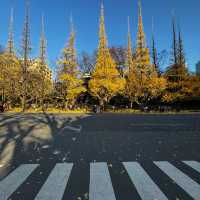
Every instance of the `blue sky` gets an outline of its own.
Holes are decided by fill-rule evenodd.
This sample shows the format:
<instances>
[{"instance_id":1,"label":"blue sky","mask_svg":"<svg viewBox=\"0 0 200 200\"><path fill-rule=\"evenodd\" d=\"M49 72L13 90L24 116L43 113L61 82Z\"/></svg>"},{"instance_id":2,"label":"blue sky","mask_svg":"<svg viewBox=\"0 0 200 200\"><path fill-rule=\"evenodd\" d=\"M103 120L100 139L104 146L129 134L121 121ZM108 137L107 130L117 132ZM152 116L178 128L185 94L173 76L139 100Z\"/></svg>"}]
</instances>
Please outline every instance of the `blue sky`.
<instances>
[{"instance_id":1,"label":"blue sky","mask_svg":"<svg viewBox=\"0 0 200 200\"><path fill-rule=\"evenodd\" d=\"M98 46L98 32L99 12L101 1L99 0L30 0L30 12L31 18L30 22L31 28L31 43L33 48L31 56L37 56L39 49L39 41L41 14L44 13L45 17L45 30L48 43L48 57L52 68L62 49L67 41L69 34L69 18L72 13L77 34L76 46L78 54L84 51L91 53ZM148 44L150 47L152 16L154 19L154 23L156 40L158 51L165 50L170 51L172 40L171 35L171 20L172 10L174 10L177 20L181 27L184 43L185 52L190 70L195 71L195 64L200 58L200 14L199 10L200 6L200 0L183 0L142 0L144 26L147 37ZM106 27L108 38L109 46L125 46L127 42L127 17L130 16L131 22L131 27L133 43L135 46L137 27L137 0L104 0ZM9 15L11 7L14 7L14 29L16 49L19 49L23 25L24 13L24 0L0 0L1 4L0 11L0 44L6 45Z\"/></svg>"}]
</instances>

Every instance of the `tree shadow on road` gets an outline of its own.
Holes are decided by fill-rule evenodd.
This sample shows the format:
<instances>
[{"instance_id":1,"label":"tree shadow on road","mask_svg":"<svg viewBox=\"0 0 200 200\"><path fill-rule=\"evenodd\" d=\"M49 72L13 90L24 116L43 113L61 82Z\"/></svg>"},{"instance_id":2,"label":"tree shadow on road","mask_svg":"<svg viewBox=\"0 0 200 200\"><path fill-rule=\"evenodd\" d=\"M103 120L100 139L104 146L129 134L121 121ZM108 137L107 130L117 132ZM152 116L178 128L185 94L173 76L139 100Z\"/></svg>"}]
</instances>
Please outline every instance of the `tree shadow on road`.
<instances>
[{"instance_id":1,"label":"tree shadow on road","mask_svg":"<svg viewBox=\"0 0 200 200\"><path fill-rule=\"evenodd\" d=\"M87 163L94 162L116 162L154 160L170 160L177 159L179 160L198 159L199 155L197 154L200 150L197 140L200 136L194 131L190 134L185 134L180 131L169 133L168 126L153 129L153 126L145 127L137 126L133 127L130 125L134 123L137 125L144 121L144 116L140 116L104 115L64 115L48 114L44 112L43 114L30 114L14 116L10 119L3 119L0 130L0 178L1 176L1 171L8 171L12 168L24 163L35 163L44 164L66 162L74 162L72 163L83 162ZM157 122L154 116L148 117L148 121ZM5 170L3 170L5 165Z\"/></svg>"},{"instance_id":2,"label":"tree shadow on road","mask_svg":"<svg viewBox=\"0 0 200 200\"><path fill-rule=\"evenodd\" d=\"M0 177L5 175L12 168L14 168L23 163L38 163L50 161L53 162L57 162L66 161L68 156L71 152L70 148L72 147L73 142L76 142L77 134L80 133L80 128L72 125L75 121L80 120L80 116L62 116L44 113L43 114L39 114L13 115L10 117L5 116L5 118L2 117L1 121L0 134Z\"/></svg>"}]
</instances>

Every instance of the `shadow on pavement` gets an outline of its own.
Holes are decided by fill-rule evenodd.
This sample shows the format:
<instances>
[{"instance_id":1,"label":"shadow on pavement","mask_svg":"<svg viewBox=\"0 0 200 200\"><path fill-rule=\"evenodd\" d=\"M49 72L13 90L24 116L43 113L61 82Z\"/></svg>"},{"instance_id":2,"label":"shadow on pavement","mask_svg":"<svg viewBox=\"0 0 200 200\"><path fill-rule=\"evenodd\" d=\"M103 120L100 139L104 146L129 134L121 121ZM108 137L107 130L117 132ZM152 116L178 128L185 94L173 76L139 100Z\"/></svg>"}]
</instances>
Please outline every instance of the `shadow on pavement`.
<instances>
[{"instance_id":1,"label":"shadow on pavement","mask_svg":"<svg viewBox=\"0 0 200 200\"><path fill-rule=\"evenodd\" d=\"M200 152L199 137L199 125L195 127L194 121L200 123L195 117L189 126L185 123L188 119L183 120L175 117L169 117L149 116L119 115L84 115L80 116L76 115L61 115L42 113L44 114L34 114L6 116L0 119L0 177L5 175L8 171L23 163L45 163L74 162L83 162L87 163L92 162L108 162L135 161L156 160L181 160L200 159L198 152ZM173 121L175 126L169 126Z\"/></svg>"}]
</instances>

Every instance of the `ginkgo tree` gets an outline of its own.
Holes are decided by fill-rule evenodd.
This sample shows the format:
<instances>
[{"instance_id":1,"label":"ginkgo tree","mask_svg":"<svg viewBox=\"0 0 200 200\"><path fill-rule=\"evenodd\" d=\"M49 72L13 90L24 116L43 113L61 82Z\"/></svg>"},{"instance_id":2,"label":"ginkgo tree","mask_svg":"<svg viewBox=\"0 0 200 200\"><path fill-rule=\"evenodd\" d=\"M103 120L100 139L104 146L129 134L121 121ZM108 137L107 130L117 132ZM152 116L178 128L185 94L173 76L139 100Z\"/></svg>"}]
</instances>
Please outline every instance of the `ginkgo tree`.
<instances>
[{"instance_id":1,"label":"ginkgo tree","mask_svg":"<svg viewBox=\"0 0 200 200\"><path fill-rule=\"evenodd\" d=\"M130 26L129 25L128 37L127 62L128 71L127 75L126 94L131 102L131 105L134 101L135 102L140 105L143 104L143 105L148 104L148 102L155 98L159 97L164 91L166 87L166 80L162 77L159 76L154 64L153 66L151 63L149 50L147 47L145 34L143 26L142 13L141 3L140 1L138 6L139 8L138 26L137 41L136 49L133 57L131 42Z\"/></svg>"},{"instance_id":2,"label":"ginkgo tree","mask_svg":"<svg viewBox=\"0 0 200 200\"><path fill-rule=\"evenodd\" d=\"M91 94L98 99L101 106L104 110L105 104L106 104L110 101L112 97L121 92L124 91L125 85L125 79L121 78L120 75L119 71L117 69L115 61L113 59L110 54L109 49L107 46L107 39L105 30L104 17L104 8L102 4L101 9L100 25L99 38L99 45L98 49L96 62L94 71L92 72L92 76L90 81L89 84L89 89Z\"/></svg>"},{"instance_id":3,"label":"ginkgo tree","mask_svg":"<svg viewBox=\"0 0 200 200\"><path fill-rule=\"evenodd\" d=\"M128 44L126 56L126 66L127 68L126 79L127 77L126 82L125 95L127 96L130 102L130 106L132 109L134 101L135 102L137 102L138 92L138 87L139 81L137 75L136 67L136 63L134 59L133 58L132 44L131 37L130 26L129 17L128 20Z\"/></svg>"},{"instance_id":4,"label":"ginkgo tree","mask_svg":"<svg viewBox=\"0 0 200 200\"><path fill-rule=\"evenodd\" d=\"M19 61L16 56L15 56L12 54L5 52L5 53L0 55L0 83L1 97L2 102L10 101L12 103L19 97L20 91L20 82L19 82L21 74L21 70Z\"/></svg>"},{"instance_id":5,"label":"ginkgo tree","mask_svg":"<svg viewBox=\"0 0 200 200\"><path fill-rule=\"evenodd\" d=\"M77 57L76 59L75 40L75 32L73 26L73 24L71 24L71 31L69 40L67 45L63 50L61 59L58 60L59 69L58 72L58 81L60 82L61 86L61 94L64 105L64 107L73 108L76 102L77 97L82 93L86 91L85 87L83 86L83 82L80 77L80 72L78 68Z\"/></svg>"}]
</instances>

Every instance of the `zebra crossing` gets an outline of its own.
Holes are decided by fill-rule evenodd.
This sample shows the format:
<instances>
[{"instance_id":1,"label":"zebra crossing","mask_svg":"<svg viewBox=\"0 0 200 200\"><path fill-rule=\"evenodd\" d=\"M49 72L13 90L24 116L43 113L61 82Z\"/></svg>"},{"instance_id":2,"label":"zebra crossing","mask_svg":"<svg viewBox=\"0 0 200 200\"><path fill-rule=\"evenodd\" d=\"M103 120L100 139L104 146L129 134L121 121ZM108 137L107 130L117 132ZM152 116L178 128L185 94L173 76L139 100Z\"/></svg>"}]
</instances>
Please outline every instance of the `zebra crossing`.
<instances>
[{"instance_id":1,"label":"zebra crossing","mask_svg":"<svg viewBox=\"0 0 200 200\"><path fill-rule=\"evenodd\" d=\"M57 163L52 169L45 180L42 184L37 193L32 199L35 200L68 200L64 197L66 188L68 187L69 179L78 178L80 177L71 177L74 164L72 163ZM114 183L110 174L110 170L112 170L112 166L110 166L106 163L90 163L89 168L89 177L88 196L79 199L84 200L85 199L94 200L118 200L119 198L116 194L115 181ZM192 199L196 200L200 200L200 162L196 161L182 161L181 163L187 167L191 171L197 174L198 180L195 180L176 166L167 161L157 161L152 164L160 170L179 187ZM139 162L123 162L122 164L132 183L137 192L140 199L145 200L171 200L166 191L163 191L157 183L153 180L153 175L146 171ZM35 171L39 166L39 164L25 164L18 167L0 182L0 200L12 200L16 198L10 198L17 191L20 186L24 184L30 175L34 175ZM34 187L30 182L28 187ZM31 193L29 199L31 200ZM25 194L28 191L24 191ZM134 199L134 196L130 198Z\"/></svg>"},{"instance_id":2,"label":"zebra crossing","mask_svg":"<svg viewBox=\"0 0 200 200\"><path fill-rule=\"evenodd\" d=\"M47 200L51 199L58 200L62 199L63 194L69 178L73 165L71 164L57 164L53 170L49 177L36 197L35 200ZM56 191L54 190L56 187Z\"/></svg>"}]
</instances>

